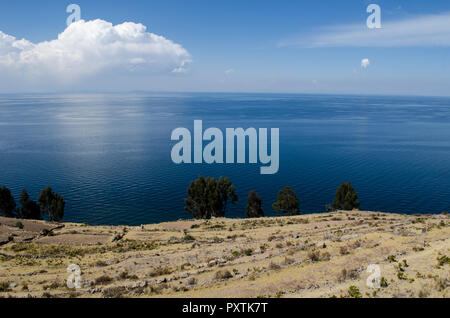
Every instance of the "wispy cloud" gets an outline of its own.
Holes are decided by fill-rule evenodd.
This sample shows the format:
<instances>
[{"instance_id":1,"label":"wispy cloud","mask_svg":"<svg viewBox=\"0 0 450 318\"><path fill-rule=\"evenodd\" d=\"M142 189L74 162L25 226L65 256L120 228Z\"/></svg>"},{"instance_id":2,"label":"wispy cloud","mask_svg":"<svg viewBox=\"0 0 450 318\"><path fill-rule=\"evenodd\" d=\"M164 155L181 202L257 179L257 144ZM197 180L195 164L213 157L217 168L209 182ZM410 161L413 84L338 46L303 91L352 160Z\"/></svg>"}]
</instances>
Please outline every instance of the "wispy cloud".
<instances>
[{"instance_id":1,"label":"wispy cloud","mask_svg":"<svg viewBox=\"0 0 450 318\"><path fill-rule=\"evenodd\" d=\"M441 46L450 46L450 12L446 13L433 15L425 15L393 22L383 22L381 29L370 29L363 23L356 25L333 26L324 28L313 34L310 34L305 37L286 39L279 42L279 46L296 46L306 48L331 47L418 47Z\"/></svg>"}]
</instances>

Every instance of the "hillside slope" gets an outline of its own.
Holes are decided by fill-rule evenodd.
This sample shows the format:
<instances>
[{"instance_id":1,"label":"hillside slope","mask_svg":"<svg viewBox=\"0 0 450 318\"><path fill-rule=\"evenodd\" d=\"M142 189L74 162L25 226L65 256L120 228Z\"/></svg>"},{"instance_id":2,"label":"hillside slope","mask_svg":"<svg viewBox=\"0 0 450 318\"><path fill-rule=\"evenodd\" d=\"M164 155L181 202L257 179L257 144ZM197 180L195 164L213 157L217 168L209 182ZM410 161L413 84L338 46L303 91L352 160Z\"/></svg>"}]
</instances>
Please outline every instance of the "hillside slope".
<instances>
[{"instance_id":1,"label":"hillside slope","mask_svg":"<svg viewBox=\"0 0 450 318\"><path fill-rule=\"evenodd\" d=\"M0 218L0 297L264 297L449 297L450 220L448 215L420 215L410 216L388 213L357 211L339 212L277 218L192 220L171 222L136 227L124 226L91 226L71 223L57 224L35 221ZM81 268L81 288L70 289L65 282L70 274L66 270L71 263ZM379 266L382 287L370 288L366 281L371 273L366 270L371 263Z\"/></svg>"}]
</instances>

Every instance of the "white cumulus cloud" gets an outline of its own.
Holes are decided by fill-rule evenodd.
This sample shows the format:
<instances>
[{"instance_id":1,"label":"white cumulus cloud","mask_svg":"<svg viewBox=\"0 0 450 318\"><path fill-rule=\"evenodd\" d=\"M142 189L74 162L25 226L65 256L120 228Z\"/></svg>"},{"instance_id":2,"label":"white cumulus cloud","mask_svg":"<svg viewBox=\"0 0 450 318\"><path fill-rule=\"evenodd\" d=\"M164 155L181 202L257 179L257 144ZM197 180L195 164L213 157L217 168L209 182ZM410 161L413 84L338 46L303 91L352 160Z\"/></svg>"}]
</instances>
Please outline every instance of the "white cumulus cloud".
<instances>
[{"instance_id":1,"label":"white cumulus cloud","mask_svg":"<svg viewBox=\"0 0 450 318\"><path fill-rule=\"evenodd\" d=\"M365 58L361 60L361 66L362 68L366 68L370 66L370 60L367 58Z\"/></svg>"},{"instance_id":2,"label":"white cumulus cloud","mask_svg":"<svg viewBox=\"0 0 450 318\"><path fill-rule=\"evenodd\" d=\"M5 76L20 77L32 82L47 79L58 81L79 81L86 77L104 72L111 72L115 74L124 74L136 72L154 72L177 73L186 71L186 67L191 61L191 57L187 50L181 46L161 36L148 32L145 26L139 23L127 22L117 25L99 19L90 21L81 20L72 24L54 40L37 43L33 43L24 39L19 40L0 31L0 78Z\"/></svg>"}]
</instances>

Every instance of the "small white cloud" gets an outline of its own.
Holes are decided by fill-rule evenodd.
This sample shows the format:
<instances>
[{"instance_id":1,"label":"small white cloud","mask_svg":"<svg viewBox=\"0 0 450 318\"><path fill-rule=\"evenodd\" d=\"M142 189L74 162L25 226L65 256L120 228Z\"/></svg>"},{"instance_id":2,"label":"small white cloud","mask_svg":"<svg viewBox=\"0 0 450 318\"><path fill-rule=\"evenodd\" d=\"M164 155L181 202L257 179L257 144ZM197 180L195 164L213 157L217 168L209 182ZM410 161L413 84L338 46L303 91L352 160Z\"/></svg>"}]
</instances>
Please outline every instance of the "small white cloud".
<instances>
[{"instance_id":1,"label":"small white cloud","mask_svg":"<svg viewBox=\"0 0 450 318\"><path fill-rule=\"evenodd\" d=\"M19 40L0 31L0 78L11 76L24 79L28 81L38 83L43 80L70 82L80 80L86 77L104 72L119 74L139 71L146 72L181 72L186 70L186 66L191 60L190 54L181 46L161 36L147 32L147 28L140 23L126 22L115 26L109 22L98 19L91 21L80 20L72 24L54 40L42 42L35 44L24 39Z\"/></svg>"},{"instance_id":2,"label":"small white cloud","mask_svg":"<svg viewBox=\"0 0 450 318\"><path fill-rule=\"evenodd\" d=\"M316 80L312 80L312 84L317 85L318 83L318 81Z\"/></svg>"},{"instance_id":3,"label":"small white cloud","mask_svg":"<svg viewBox=\"0 0 450 318\"><path fill-rule=\"evenodd\" d=\"M225 70L225 74L228 75L235 72L236 71L232 68Z\"/></svg>"},{"instance_id":4,"label":"small white cloud","mask_svg":"<svg viewBox=\"0 0 450 318\"><path fill-rule=\"evenodd\" d=\"M361 67L365 69L366 68L370 66L370 60L367 58L365 58L361 60Z\"/></svg>"}]
</instances>

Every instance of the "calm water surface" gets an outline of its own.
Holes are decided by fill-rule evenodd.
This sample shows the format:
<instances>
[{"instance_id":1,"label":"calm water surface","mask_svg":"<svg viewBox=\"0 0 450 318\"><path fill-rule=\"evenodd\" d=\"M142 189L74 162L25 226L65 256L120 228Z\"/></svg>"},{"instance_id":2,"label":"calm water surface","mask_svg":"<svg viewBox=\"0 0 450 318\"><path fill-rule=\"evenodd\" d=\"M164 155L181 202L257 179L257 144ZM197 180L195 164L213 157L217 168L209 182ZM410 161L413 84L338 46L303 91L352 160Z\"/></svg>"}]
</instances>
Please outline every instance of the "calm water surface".
<instances>
[{"instance_id":1,"label":"calm water surface","mask_svg":"<svg viewBox=\"0 0 450 318\"><path fill-rule=\"evenodd\" d=\"M228 217L244 217L247 193L253 189L262 196L265 215L275 215L271 207L279 188L289 185L298 193L303 213L320 212L333 200L335 190L342 181L351 181L359 194L362 209L408 213L438 213L450 210L450 98L306 95L234 94L89 94L85 95L0 95L0 184L8 186L18 200L22 188L26 186L31 196L36 197L41 189L49 184L67 200L65 220L95 224L128 224L133 225L191 217L183 208L186 188L199 174L230 177L240 196L239 202L228 210ZM174 143L170 141L171 130L178 127L186 127L192 131L194 119L203 119L203 127L280 128L280 169L277 175L263 176L259 173L260 165L176 165L171 162L170 151Z\"/></svg>"}]
</instances>

